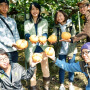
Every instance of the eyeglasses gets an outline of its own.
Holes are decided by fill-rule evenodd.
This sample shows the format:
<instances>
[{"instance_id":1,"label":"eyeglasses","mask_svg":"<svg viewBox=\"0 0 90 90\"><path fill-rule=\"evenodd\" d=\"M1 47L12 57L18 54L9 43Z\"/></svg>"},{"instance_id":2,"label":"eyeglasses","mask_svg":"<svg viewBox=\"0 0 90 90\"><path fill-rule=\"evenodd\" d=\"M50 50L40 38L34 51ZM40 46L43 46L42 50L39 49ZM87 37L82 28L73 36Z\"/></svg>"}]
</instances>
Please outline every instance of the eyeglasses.
<instances>
[{"instance_id":1,"label":"eyeglasses","mask_svg":"<svg viewBox=\"0 0 90 90\"><path fill-rule=\"evenodd\" d=\"M8 58L6 57L4 58L0 58L0 62L4 62L8 60Z\"/></svg>"},{"instance_id":2,"label":"eyeglasses","mask_svg":"<svg viewBox=\"0 0 90 90\"><path fill-rule=\"evenodd\" d=\"M87 5L83 5L78 8L80 9L87 7L85 6Z\"/></svg>"},{"instance_id":3,"label":"eyeglasses","mask_svg":"<svg viewBox=\"0 0 90 90\"><path fill-rule=\"evenodd\" d=\"M86 52L82 52L81 55L85 55L83 54L88 55L90 52L90 51L84 51Z\"/></svg>"}]
</instances>

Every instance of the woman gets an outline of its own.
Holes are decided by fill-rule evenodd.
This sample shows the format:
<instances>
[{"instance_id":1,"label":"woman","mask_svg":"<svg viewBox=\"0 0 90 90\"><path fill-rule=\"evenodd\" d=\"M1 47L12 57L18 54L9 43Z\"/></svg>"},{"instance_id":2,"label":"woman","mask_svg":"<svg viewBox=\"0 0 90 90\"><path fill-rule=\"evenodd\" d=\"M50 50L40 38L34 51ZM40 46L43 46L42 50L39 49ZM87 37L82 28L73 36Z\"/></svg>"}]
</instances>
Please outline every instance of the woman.
<instances>
[{"instance_id":1,"label":"woman","mask_svg":"<svg viewBox=\"0 0 90 90\"><path fill-rule=\"evenodd\" d=\"M59 54L59 59L66 62L66 58L68 57L68 63L72 63L75 62L75 57L77 52L76 43L72 44L71 44L67 42L66 42L62 41L64 42L59 42L59 39L61 39L61 36L62 32L68 32L72 35L70 36L75 36L76 32L74 24L73 24L71 19L68 19L68 17L64 11L60 10L56 12L55 17L55 25L53 29L53 34L57 36L58 38L58 43L59 43L61 44L56 44L56 46L54 47L62 47L60 49L56 49L55 48L56 51L55 52L57 57L57 54L58 54ZM59 73L60 86L60 90L65 90L64 83L64 76L65 72L62 68L61 70L60 68ZM74 73L69 72L69 79L70 85L69 86L69 90L73 90L74 88L72 84L74 77ZM58 50L58 53L57 53L57 50ZM60 46L57 46L58 45Z\"/></svg>"},{"instance_id":2,"label":"woman","mask_svg":"<svg viewBox=\"0 0 90 90\"><path fill-rule=\"evenodd\" d=\"M41 53L43 55L43 59L41 63L41 67L43 75L43 79L44 85L45 90L48 90L49 89L50 77L48 62L48 59L45 54L44 50L47 46L47 43L42 44L40 43L32 44L32 42L30 42L29 38L31 35L35 35L39 37L40 36L46 36L47 38L48 32L48 24L47 20L42 18L40 14L41 13L41 9L39 4L35 2L31 3L30 6L29 11L30 15L30 19L26 21L25 20L24 26L25 34L25 38L28 40L29 44L28 48L25 50L25 57L28 62L29 60L32 61L32 54L36 52L37 53ZM31 83L31 89L29 90L36 90L36 72L35 72L31 80L30 79ZM28 63L31 64L31 62ZM48 85L47 83L48 81Z\"/></svg>"},{"instance_id":3,"label":"woman","mask_svg":"<svg viewBox=\"0 0 90 90\"><path fill-rule=\"evenodd\" d=\"M84 76L86 76L88 81L88 85L87 85L85 90L90 90L90 42L88 42L84 44L81 48L81 53L82 59L85 61L81 61L74 63L70 63L72 64L67 63L55 58L55 55L51 56L52 57L48 56L49 57L53 60L54 60L55 64L59 67L69 72L82 72L82 73L86 75Z\"/></svg>"}]
</instances>

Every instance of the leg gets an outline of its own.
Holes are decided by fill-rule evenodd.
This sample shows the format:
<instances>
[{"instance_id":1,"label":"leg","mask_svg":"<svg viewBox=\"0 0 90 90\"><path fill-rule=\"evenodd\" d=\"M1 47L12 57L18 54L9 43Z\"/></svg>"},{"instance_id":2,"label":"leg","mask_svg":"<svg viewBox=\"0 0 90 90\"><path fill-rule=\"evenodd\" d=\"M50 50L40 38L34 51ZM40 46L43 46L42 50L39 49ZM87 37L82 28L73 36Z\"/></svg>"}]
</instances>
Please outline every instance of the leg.
<instances>
[{"instance_id":1,"label":"leg","mask_svg":"<svg viewBox=\"0 0 90 90\"><path fill-rule=\"evenodd\" d=\"M30 80L30 90L37 90L36 83L36 73L37 69L36 69L33 76ZM31 65L32 61L32 54L34 53L29 53L31 54L29 60L29 65Z\"/></svg>"},{"instance_id":2,"label":"leg","mask_svg":"<svg viewBox=\"0 0 90 90\"><path fill-rule=\"evenodd\" d=\"M42 62L41 63L41 67L43 75L44 88L45 90L49 90L50 79L50 75L48 62L48 56L47 58L44 52L42 52L43 58Z\"/></svg>"},{"instance_id":3,"label":"leg","mask_svg":"<svg viewBox=\"0 0 90 90\"><path fill-rule=\"evenodd\" d=\"M73 82L74 78L74 73L73 72L69 72L69 82ZM75 62L75 58L76 54L74 54L72 59L67 61L69 62L67 63L71 63Z\"/></svg>"},{"instance_id":4,"label":"leg","mask_svg":"<svg viewBox=\"0 0 90 90\"><path fill-rule=\"evenodd\" d=\"M64 84L64 80L65 70L64 70L60 68L59 71L59 78L60 84ZM59 55L59 59L63 61L66 61L66 55Z\"/></svg>"},{"instance_id":5,"label":"leg","mask_svg":"<svg viewBox=\"0 0 90 90\"><path fill-rule=\"evenodd\" d=\"M11 62L12 62L16 63L18 60L18 52L16 51L12 52L8 52L9 57L10 61Z\"/></svg>"},{"instance_id":6,"label":"leg","mask_svg":"<svg viewBox=\"0 0 90 90\"><path fill-rule=\"evenodd\" d=\"M74 72L69 72L69 83L70 81L69 86L69 90L74 90L74 87L72 83L74 79ZM76 54L73 54L73 58L69 60L68 59L68 63L71 63L75 62L75 58Z\"/></svg>"}]
</instances>

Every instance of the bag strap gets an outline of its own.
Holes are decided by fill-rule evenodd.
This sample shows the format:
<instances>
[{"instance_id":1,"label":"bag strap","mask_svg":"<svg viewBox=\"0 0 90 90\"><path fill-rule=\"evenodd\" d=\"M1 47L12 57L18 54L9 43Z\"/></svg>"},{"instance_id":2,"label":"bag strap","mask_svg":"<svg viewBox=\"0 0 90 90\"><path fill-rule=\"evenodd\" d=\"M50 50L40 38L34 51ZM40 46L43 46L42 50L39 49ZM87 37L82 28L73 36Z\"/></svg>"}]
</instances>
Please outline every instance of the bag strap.
<instances>
[{"instance_id":1,"label":"bag strap","mask_svg":"<svg viewBox=\"0 0 90 90\"><path fill-rule=\"evenodd\" d=\"M0 18L5 24L10 31L13 36L14 36L12 31L9 26L1 16Z\"/></svg>"}]
</instances>

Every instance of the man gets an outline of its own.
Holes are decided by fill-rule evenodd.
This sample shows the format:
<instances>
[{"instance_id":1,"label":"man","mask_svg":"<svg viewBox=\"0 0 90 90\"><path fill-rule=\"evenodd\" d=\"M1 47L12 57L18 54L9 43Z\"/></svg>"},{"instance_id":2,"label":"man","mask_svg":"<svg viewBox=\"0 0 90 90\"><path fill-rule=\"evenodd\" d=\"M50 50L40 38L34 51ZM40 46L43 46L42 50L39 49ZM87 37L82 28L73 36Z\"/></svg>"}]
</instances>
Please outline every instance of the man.
<instances>
[{"instance_id":1,"label":"man","mask_svg":"<svg viewBox=\"0 0 90 90\"><path fill-rule=\"evenodd\" d=\"M5 52L5 49L4 51L1 47L0 50L0 90L24 90L22 84L21 85L21 80L22 80L26 79L24 80L31 79L32 75L33 76L35 68L36 68L36 64L40 62L35 63L33 61L32 64L27 71L26 69L25 71L24 67L23 67L19 64L18 63L14 63L10 62L8 55L9 54Z\"/></svg>"},{"instance_id":2,"label":"man","mask_svg":"<svg viewBox=\"0 0 90 90\"><path fill-rule=\"evenodd\" d=\"M81 53L82 59L85 61L79 61L75 63L70 63L70 64L60 60L57 58L55 58L55 53L51 56L47 56L50 58L54 61L57 66L69 72L82 72L82 73L86 75L84 76L86 76L88 81L88 85L86 86L86 90L90 90L90 42L88 42L84 44L81 48Z\"/></svg>"},{"instance_id":3,"label":"man","mask_svg":"<svg viewBox=\"0 0 90 90\"><path fill-rule=\"evenodd\" d=\"M18 39L20 39L19 34L17 28L17 26L15 20L11 18L7 15L9 8L9 1L7 0L0 0L0 48L2 48L7 52L8 52L10 59L11 60L13 60L13 62L17 62L18 58L18 56L16 44L15 44ZM8 24L8 28L7 26L4 22L4 21Z\"/></svg>"},{"instance_id":4,"label":"man","mask_svg":"<svg viewBox=\"0 0 90 90\"><path fill-rule=\"evenodd\" d=\"M67 41L73 43L79 41L79 40L87 38L87 42L90 42L90 11L89 6L90 8L89 3L89 1L88 0L84 0L78 3L77 4L79 8L80 13L84 15L85 15L86 21L82 32L78 34L74 37L70 38L72 39L67 40L63 40L63 39L59 41Z\"/></svg>"}]
</instances>

